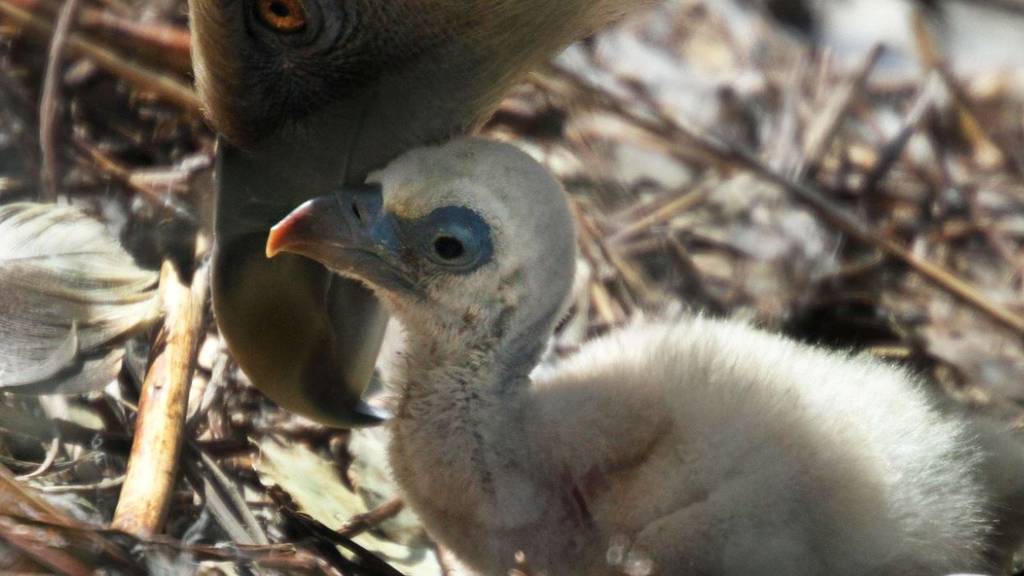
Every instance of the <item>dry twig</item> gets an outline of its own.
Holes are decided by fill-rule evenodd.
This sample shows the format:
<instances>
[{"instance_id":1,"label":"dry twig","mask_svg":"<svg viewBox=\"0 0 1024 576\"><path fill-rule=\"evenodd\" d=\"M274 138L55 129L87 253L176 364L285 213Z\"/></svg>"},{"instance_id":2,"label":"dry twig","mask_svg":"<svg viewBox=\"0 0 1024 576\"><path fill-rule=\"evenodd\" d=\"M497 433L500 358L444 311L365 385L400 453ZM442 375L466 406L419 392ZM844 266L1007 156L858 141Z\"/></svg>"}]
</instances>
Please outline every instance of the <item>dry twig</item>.
<instances>
[{"instance_id":1,"label":"dry twig","mask_svg":"<svg viewBox=\"0 0 1024 576\"><path fill-rule=\"evenodd\" d=\"M809 128L804 147L804 156L796 173L798 177L803 175L806 170L814 170L828 149L857 97L863 94L869 77L884 52L883 45L876 45L865 57L854 73L828 101L823 112Z\"/></svg>"},{"instance_id":2,"label":"dry twig","mask_svg":"<svg viewBox=\"0 0 1024 576\"><path fill-rule=\"evenodd\" d=\"M368 530L372 529L381 523L395 517L405 509L405 501L400 497L395 497L367 512L355 516L349 519L342 527L338 529L338 533L345 537L352 538Z\"/></svg>"},{"instance_id":3,"label":"dry twig","mask_svg":"<svg viewBox=\"0 0 1024 576\"><path fill-rule=\"evenodd\" d=\"M58 17L50 43L39 114L40 120L40 142L42 154L41 179L41 190L43 199L52 202L57 198L57 153L55 143L58 122L60 102L60 82L64 49L77 9L79 0L65 0Z\"/></svg>"},{"instance_id":4,"label":"dry twig","mask_svg":"<svg viewBox=\"0 0 1024 576\"><path fill-rule=\"evenodd\" d=\"M878 234L869 226L830 199L812 184L788 178L764 163L749 151L717 140L682 125L661 110L657 103L646 94L636 91L637 99L647 104L645 113L653 115L653 119L621 104L610 104L618 113L655 137L663 140L666 150L671 151L677 148L687 150L695 144L722 163L748 170L764 179L781 187L813 210L828 223L857 240L875 247L906 264L926 279L1001 323L1024 336L1024 317L993 301L973 286L945 268L921 258L891 239ZM596 92L587 82L568 70L561 71L578 89ZM916 108L926 111L932 88L926 86ZM597 92L591 100L606 104L611 96Z\"/></svg>"},{"instance_id":5,"label":"dry twig","mask_svg":"<svg viewBox=\"0 0 1024 576\"><path fill-rule=\"evenodd\" d=\"M183 442L188 395L201 337L204 332L209 284L205 266L195 272L191 287L184 284L171 263L165 262L161 274L161 292L167 311L165 326L158 339L157 352L152 360L142 389L134 439L125 480L112 525L117 529L134 534L148 536L159 532L164 522L177 473L178 459Z\"/></svg>"},{"instance_id":6,"label":"dry twig","mask_svg":"<svg viewBox=\"0 0 1024 576\"><path fill-rule=\"evenodd\" d=\"M110 73L130 83L137 89L154 94L163 99L179 106L190 113L199 115L201 102L192 88L175 79L132 63L110 50L84 38L79 34L71 33L66 40L68 49L75 56L88 58ZM49 37L53 32L53 25L41 18L30 13L19 7L11 0L0 0L0 16L4 16L38 37Z\"/></svg>"},{"instance_id":7,"label":"dry twig","mask_svg":"<svg viewBox=\"0 0 1024 576\"><path fill-rule=\"evenodd\" d=\"M0 466L0 539L40 564L62 574L88 576L94 573L90 565L76 557L71 548L89 550L92 555L105 558L115 566L131 566L135 563L122 551L97 534L91 527L86 526L48 502L36 493L16 481L4 467ZM26 525L35 521L49 526L36 530L26 529ZM75 538L67 538L62 535L63 530L72 530L78 533Z\"/></svg>"}]
</instances>

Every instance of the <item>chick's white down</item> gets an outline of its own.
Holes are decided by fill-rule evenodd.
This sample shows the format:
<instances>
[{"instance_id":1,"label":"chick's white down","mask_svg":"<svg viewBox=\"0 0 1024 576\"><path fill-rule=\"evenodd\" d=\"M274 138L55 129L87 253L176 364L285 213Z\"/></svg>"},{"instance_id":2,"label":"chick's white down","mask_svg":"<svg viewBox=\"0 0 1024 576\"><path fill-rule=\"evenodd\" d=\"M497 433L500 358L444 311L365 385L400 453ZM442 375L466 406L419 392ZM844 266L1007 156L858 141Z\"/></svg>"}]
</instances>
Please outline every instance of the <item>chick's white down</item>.
<instances>
[{"instance_id":1,"label":"chick's white down","mask_svg":"<svg viewBox=\"0 0 1024 576\"><path fill-rule=\"evenodd\" d=\"M697 317L641 321L590 342L540 380L528 377L569 293L575 253L572 221L563 190L544 169L514 147L478 140L460 140L442 147L414 150L371 178L383 186L385 210L397 214L425 214L441 206L460 205L476 211L488 223L494 244L493 260L470 274L423 273L418 297L374 287L407 331L407 349L397 365L398 410L392 423L391 464L406 499L434 537L479 574L507 574L520 556L532 572L552 576L622 574L926 575L1000 569L1016 539L1000 521L1007 492L1020 493L1018 482L998 486L985 475L991 459L964 420L941 413L911 374L868 357L830 352L731 321Z\"/></svg>"}]
</instances>

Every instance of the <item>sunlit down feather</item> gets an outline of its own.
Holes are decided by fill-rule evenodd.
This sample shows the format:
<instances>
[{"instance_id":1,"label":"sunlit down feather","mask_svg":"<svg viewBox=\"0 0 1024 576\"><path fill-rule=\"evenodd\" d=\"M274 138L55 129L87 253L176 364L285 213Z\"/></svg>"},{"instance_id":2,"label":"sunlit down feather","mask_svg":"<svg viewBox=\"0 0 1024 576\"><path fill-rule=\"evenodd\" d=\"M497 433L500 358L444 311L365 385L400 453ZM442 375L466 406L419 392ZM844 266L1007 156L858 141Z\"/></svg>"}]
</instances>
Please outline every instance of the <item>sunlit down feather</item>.
<instances>
[{"instance_id":1,"label":"sunlit down feather","mask_svg":"<svg viewBox=\"0 0 1024 576\"><path fill-rule=\"evenodd\" d=\"M116 376L123 358L123 339L142 330L160 316L160 308L156 292L157 274L140 268L99 222L73 208L46 204L18 203L0 206L0 388L21 393L78 393L102 387Z\"/></svg>"}]
</instances>

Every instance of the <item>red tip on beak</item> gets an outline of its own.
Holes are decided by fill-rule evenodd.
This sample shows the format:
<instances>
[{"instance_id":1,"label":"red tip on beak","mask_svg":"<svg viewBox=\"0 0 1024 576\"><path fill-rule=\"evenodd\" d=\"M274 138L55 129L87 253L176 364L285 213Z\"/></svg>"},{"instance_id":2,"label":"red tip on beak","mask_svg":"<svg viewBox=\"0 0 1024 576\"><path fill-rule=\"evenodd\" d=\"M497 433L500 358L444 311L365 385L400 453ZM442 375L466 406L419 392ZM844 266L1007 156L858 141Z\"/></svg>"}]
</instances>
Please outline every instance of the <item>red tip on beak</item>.
<instances>
[{"instance_id":1,"label":"red tip on beak","mask_svg":"<svg viewBox=\"0 0 1024 576\"><path fill-rule=\"evenodd\" d=\"M265 251L267 258L273 258L283 251L287 251L289 247L304 240L308 240L309 222L313 214L313 201L307 201L292 212L271 228L266 244Z\"/></svg>"},{"instance_id":2,"label":"red tip on beak","mask_svg":"<svg viewBox=\"0 0 1024 576\"><path fill-rule=\"evenodd\" d=\"M265 246L266 257L272 258L284 251L316 261L338 274L359 278L374 285L410 290L414 285L399 261L390 256L387 247L374 236L372 223L381 215L381 201L379 188L361 187L342 191L341 195L321 196L305 202L270 229Z\"/></svg>"}]
</instances>

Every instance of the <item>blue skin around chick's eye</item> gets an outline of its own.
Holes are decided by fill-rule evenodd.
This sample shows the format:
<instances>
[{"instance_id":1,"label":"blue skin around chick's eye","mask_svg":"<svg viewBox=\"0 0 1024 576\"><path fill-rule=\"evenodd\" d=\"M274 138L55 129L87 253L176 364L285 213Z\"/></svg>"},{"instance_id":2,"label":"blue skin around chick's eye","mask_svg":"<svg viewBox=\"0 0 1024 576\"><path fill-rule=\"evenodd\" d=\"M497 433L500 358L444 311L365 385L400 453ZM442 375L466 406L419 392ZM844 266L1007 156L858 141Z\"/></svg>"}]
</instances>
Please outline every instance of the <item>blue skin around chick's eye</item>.
<instances>
[{"instance_id":1,"label":"blue skin around chick's eye","mask_svg":"<svg viewBox=\"0 0 1024 576\"><path fill-rule=\"evenodd\" d=\"M480 215L468 208L457 206L447 206L435 210L415 224L416 243L431 263L450 271L460 273L471 272L490 261L493 251L490 228Z\"/></svg>"}]
</instances>

